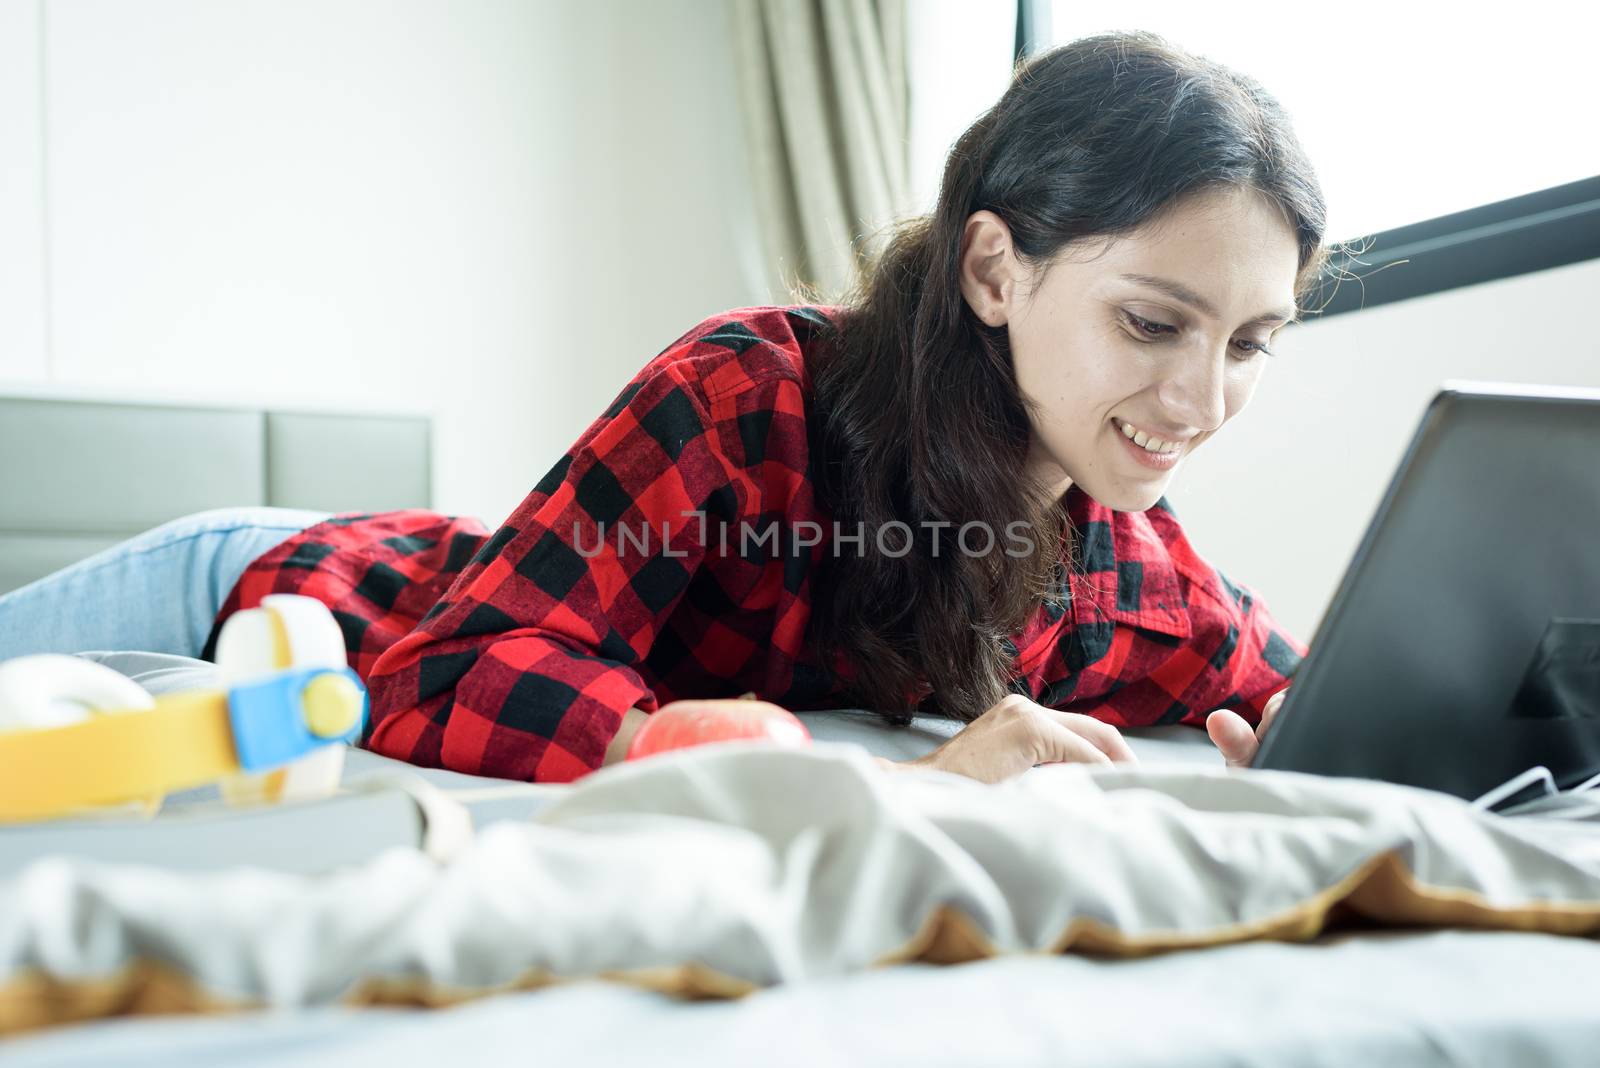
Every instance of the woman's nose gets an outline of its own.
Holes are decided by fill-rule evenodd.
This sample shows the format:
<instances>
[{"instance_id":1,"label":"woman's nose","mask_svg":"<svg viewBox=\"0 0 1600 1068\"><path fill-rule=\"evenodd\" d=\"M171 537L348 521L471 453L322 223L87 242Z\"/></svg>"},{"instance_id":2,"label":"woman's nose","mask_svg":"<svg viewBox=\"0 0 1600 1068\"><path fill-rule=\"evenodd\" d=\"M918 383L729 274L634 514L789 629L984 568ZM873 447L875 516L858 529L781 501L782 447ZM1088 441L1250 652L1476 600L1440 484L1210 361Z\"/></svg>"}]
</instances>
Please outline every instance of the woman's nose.
<instances>
[{"instance_id":1,"label":"woman's nose","mask_svg":"<svg viewBox=\"0 0 1600 1068\"><path fill-rule=\"evenodd\" d=\"M1174 421L1181 421L1201 432L1215 431L1225 418L1225 388L1226 352L1196 351L1176 364L1172 374L1163 381L1159 392L1163 408Z\"/></svg>"}]
</instances>

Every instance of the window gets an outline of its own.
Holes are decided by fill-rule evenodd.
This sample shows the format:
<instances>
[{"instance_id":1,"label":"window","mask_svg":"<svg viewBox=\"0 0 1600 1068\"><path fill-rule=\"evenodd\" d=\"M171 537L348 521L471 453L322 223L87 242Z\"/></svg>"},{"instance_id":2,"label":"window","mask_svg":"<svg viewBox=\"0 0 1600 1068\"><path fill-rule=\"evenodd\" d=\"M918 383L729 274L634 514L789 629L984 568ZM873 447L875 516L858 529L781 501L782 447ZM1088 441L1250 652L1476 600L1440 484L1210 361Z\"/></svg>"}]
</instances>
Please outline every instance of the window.
<instances>
[{"instance_id":1,"label":"window","mask_svg":"<svg viewBox=\"0 0 1600 1068\"><path fill-rule=\"evenodd\" d=\"M1319 7L1245 1L1222 6L1183 0L1126 0L1096 5L1074 0L1026 0L1042 18L1033 39L1046 46L1109 30L1146 29L1255 78L1285 106L1322 183L1329 208L1329 238L1348 240L1600 174L1600 139L1592 135L1595 61L1581 8L1534 0L1468 17L1448 6L1361 2Z\"/></svg>"}]
</instances>

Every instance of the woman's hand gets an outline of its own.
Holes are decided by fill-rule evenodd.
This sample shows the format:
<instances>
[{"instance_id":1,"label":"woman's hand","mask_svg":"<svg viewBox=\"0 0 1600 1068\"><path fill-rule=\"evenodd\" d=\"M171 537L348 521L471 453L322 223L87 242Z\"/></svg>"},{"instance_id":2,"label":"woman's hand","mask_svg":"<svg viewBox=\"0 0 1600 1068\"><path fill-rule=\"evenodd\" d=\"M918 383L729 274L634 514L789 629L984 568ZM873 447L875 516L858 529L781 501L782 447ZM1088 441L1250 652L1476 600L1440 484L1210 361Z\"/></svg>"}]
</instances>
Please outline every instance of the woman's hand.
<instances>
[{"instance_id":1,"label":"woman's hand","mask_svg":"<svg viewBox=\"0 0 1600 1068\"><path fill-rule=\"evenodd\" d=\"M937 749L923 757L894 766L903 767L928 767L958 773L990 784L1018 775L1037 764L1067 762L1106 764L1114 762L1137 763L1137 758L1115 727L1086 715L1046 708L1019 694L1007 695Z\"/></svg>"},{"instance_id":2,"label":"woman's hand","mask_svg":"<svg viewBox=\"0 0 1600 1068\"><path fill-rule=\"evenodd\" d=\"M1260 743L1282 703L1287 692L1287 687L1271 697L1266 704L1259 724L1253 731L1245 719L1231 710L1219 709L1210 713L1205 722L1208 735L1224 756L1228 767L1248 767L1254 759Z\"/></svg>"}]
</instances>

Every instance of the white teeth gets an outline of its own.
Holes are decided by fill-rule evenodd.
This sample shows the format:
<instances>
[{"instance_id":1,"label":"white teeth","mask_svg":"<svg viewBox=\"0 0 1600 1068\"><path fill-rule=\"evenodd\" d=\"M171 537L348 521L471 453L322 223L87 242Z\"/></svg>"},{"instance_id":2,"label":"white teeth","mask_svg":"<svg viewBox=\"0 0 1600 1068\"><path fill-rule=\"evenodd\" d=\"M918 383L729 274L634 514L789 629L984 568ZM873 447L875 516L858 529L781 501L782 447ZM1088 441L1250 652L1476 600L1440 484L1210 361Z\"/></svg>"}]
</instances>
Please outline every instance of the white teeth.
<instances>
[{"instance_id":1,"label":"white teeth","mask_svg":"<svg viewBox=\"0 0 1600 1068\"><path fill-rule=\"evenodd\" d=\"M1118 421L1119 427L1126 437L1147 451L1160 454L1174 451L1179 448L1180 443L1168 442L1150 435L1146 431L1139 430L1124 422Z\"/></svg>"}]
</instances>

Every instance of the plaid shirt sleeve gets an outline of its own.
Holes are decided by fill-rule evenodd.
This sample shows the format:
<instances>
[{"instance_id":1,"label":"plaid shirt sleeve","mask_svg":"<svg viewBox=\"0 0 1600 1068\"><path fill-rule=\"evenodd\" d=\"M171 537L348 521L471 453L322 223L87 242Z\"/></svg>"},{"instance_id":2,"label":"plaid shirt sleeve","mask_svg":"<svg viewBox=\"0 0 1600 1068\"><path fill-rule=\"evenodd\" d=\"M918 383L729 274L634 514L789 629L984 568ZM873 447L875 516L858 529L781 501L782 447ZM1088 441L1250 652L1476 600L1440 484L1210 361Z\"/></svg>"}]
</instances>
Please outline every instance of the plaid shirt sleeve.
<instances>
[{"instance_id":1,"label":"plaid shirt sleeve","mask_svg":"<svg viewBox=\"0 0 1600 1068\"><path fill-rule=\"evenodd\" d=\"M1206 714L1217 708L1229 708L1254 725L1259 723L1268 699L1289 685L1309 647L1280 626L1251 587L1232 581L1220 571L1212 570L1218 583L1226 591L1233 608L1225 611L1226 629L1210 659L1215 675L1210 689L1186 721L1202 726Z\"/></svg>"},{"instance_id":2,"label":"plaid shirt sleeve","mask_svg":"<svg viewBox=\"0 0 1600 1068\"><path fill-rule=\"evenodd\" d=\"M416 628L387 650L370 673L372 725L366 745L377 752L418 764L519 780L568 782L598 767L628 708L654 712L659 702L638 667L707 553L709 519L734 523L748 495L747 481L722 446L739 428L714 426L705 389L692 379L693 360L648 365L501 525Z\"/></svg>"},{"instance_id":3,"label":"plaid shirt sleeve","mask_svg":"<svg viewBox=\"0 0 1600 1068\"><path fill-rule=\"evenodd\" d=\"M1165 499L1146 513L1114 513L1073 489L1072 512L1080 540L1082 571L1071 576L1069 594L1046 606L1046 618L1071 614L1023 653L1026 686L1043 705L1093 715L1117 726L1135 727L1179 723L1202 726L1209 711L1228 707L1257 724L1269 697L1286 687L1308 648L1280 627L1251 588L1231 581L1194 551Z\"/></svg>"}]
</instances>

